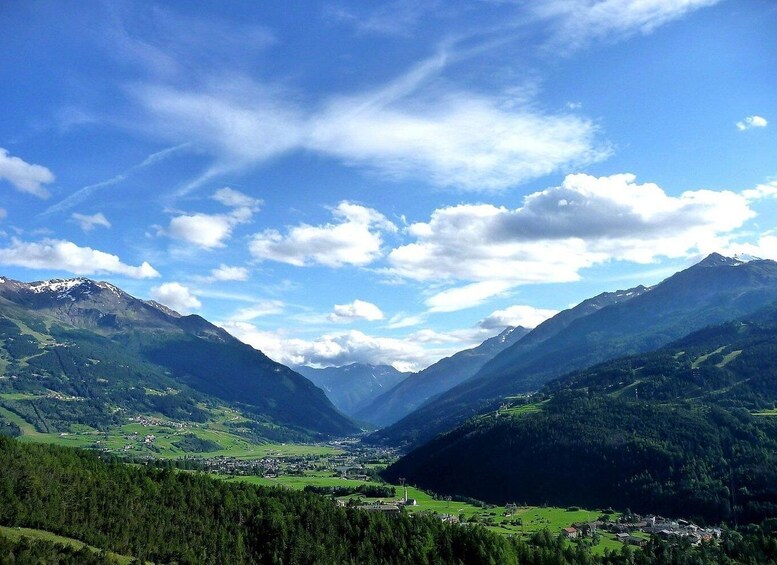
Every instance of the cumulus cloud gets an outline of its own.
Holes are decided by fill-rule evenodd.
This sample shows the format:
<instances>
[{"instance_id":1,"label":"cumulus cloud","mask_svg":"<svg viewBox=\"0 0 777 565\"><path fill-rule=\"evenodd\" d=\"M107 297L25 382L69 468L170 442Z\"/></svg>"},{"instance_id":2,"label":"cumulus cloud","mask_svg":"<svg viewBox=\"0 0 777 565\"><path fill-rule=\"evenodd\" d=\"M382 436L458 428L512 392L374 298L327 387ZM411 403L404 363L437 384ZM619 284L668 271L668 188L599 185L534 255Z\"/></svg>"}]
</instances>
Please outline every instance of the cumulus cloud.
<instances>
[{"instance_id":1,"label":"cumulus cloud","mask_svg":"<svg viewBox=\"0 0 777 565\"><path fill-rule=\"evenodd\" d=\"M743 131L755 128L763 128L768 125L768 121L764 118L760 116L756 115L748 116L743 119L743 120L736 123L736 127L741 131Z\"/></svg>"},{"instance_id":2,"label":"cumulus cloud","mask_svg":"<svg viewBox=\"0 0 777 565\"><path fill-rule=\"evenodd\" d=\"M756 242L752 243L739 243L735 242L730 244L726 247L721 249L721 252L728 256L740 256L774 260L777 261L777 236L767 233L760 236Z\"/></svg>"},{"instance_id":3,"label":"cumulus cloud","mask_svg":"<svg viewBox=\"0 0 777 565\"><path fill-rule=\"evenodd\" d=\"M144 262L139 266L131 266L121 262L118 256L87 247L80 247L69 241L50 239L45 239L39 242L25 242L14 238L10 246L0 249L0 264L17 266L35 269L59 270L71 272L77 275L116 274L138 279L159 277L159 273L148 263Z\"/></svg>"},{"instance_id":4,"label":"cumulus cloud","mask_svg":"<svg viewBox=\"0 0 777 565\"><path fill-rule=\"evenodd\" d=\"M514 305L505 309L495 311L478 323L480 327L486 329L501 329L512 326L514 327L521 326L527 328L534 328L542 322L558 313L556 310L536 308L528 305Z\"/></svg>"},{"instance_id":5,"label":"cumulus cloud","mask_svg":"<svg viewBox=\"0 0 777 565\"><path fill-rule=\"evenodd\" d=\"M414 371L422 369L443 357L455 353L460 348L449 343L446 347L430 348L415 340L372 336L356 330L327 334L311 340L286 337L282 332L263 331L248 322L224 322L219 325L239 339L260 350L274 360L289 365L340 366L352 363L381 364L391 365L401 371Z\"/></svg>"},{"instance_id":6,"label":"cumulus cloud","mask_svg":"<svg viewBox=\"0 0 777 565\"><path fill-rule=\"evenodd\" d=\"M381 247L383 243L382 232L396 232L396 226L378 212L370 208L347 202L341 202L332 212L335 222L319 226L303 224L290 228L285 235L274 229L255 234L250 244L250 251L255 258L262 260L272 260L298 266L317 264L333 267L348 265L362 266L372 262L381 256Z\"/></svg>"},{"instance_id":7,"label":"cumulus cloud","mask_svg":"<svg viewBox=\"0 0 777 565\"><path fill-rule=\"evenodd\" d=\"M422 281L464 281L491 284L472 286L472 303L480 297L494 296L508 288L519 284L578 280L580 269L613 260L649 263L662 256L671 258L712 251L723 246L731 232L756 214L748 205L754 194L704 190L688 191L672 197L653 183L638 184L633 174L622 174L598 178L583 174L567 175L562 185L528 195L520 208L512 209L485 204L453 206L434 210L429 221L410 225L406 231L417 240L392 250L388 257L392 274ZM457 299L467 302L467 289L446 290L429 305L439 308L453 307Z\"/></svg>"},{"instance_id":8,"label":"cumulus cloud","mask_svg":"<svg viewBox=\"0 0 777 565\"><path fill-rule=\"evenodd\" d=\"M202 305L199 299L191 293L190 289L177 282L168 282L152 288L150 292L153 299L158 302L182 314L186 314L195 309L199 309Z\"/></svg>"},{"instance_id":9,"label":"cumulus cloud","mask_svg":"<svg viewBox=\"0 0 777 565\"><path fill-rule=\"evenodd\" d=\"M647 34L672 21L679 19L696 10L716 4L721 0L546 0L534 4L534 13L541 18L549 20L554 28L550 46L557 48L570 49L582 47L592 41L603 40L615 41L636 33Z\"/></svg>"},{"instance_id":10,"label":"cumulus cloud","mask_svg":"<svg viewBox=\"0 0 777 565\"><path fill-rule=\"evenodd\" d=\"M335 305L332 314L329 315L328 320L336 322L347 322L356 320L377 321L385 318L384 314L379 307L372 303L356 299L352 303L346 304Z\"/></svg>"},{"instance_id":11,"label":"cumulus cloud","mask_svg":"<svg viewBox=\"0 0 777 565\"><path fill-rule=\"evenodd\" d=\"M85 232L90 231L96 227L100 226L101 227L109 228L112 226L103 213L99 212L92 215L88 215L77 213L71 214L71 219L79 224L80 228Z\"/></svg>"},{"instance_id":12,"label":"cumulus cloud","mask_svg":"<svg viewBox=\"0 0 777 565\"><path fill-rule=\"evenodd\" d=\"M764 199L777 197L777 181L773 181L768 183L759 184L755 188L742 191L741 195L749 201L756 201Z\"/></svg>"},{"instance_id":13,"label":"cumulus cloud","mask_svg":"<svg viewBox=\"0 0 777 565\"><path fill-rule=\"evenodd\" d=\"M190 186L195 186L227 170L252 166L291 151L309 151L334 158L347 165L362 167L388 177L418 177L432 184L469 190L499 190L567 167L600 161L610 155L610 147L599 142L596 123L577 114L540 111L536 104L505 95L487 96L453 88L426 88L448 64L445 52L417 64L403 75L376 88L325 99L310 109L303 106L295 95L273 86L256 84L244 79L231 83L220 80L218 89L183 90L157 85L139 87L134 92L152 116L148 121L157 124L157 132L177 143L190 140L219 158L213 168Z\"/></svg>"},{"instance_id":14,"label":"cumulus cloud","mask_svg":"<svg viewBox=\"0 0 777 565\"><path fill-rule=\"evenodd\" d=\"M211 249L224 247L225 241L230 238L233 230L237 225L249 222L260 205L260 201L252 198L238 191L225 187L215 192L211 198L232 209L227 214L207 214L203 213L183 214L172 218L166 233L176 239L188 242L205 249Z\"/></svg>"},{"instance_id":15,"label":"cumulus cloud","mask_svg":"<svg viewBox=\"0 0 777 565\"><path fill-rule=\"evenodd\" d=\"M219 267L210 271L210 276L206 278L210 281L246 281L249 277L249 273L247 268L243 267L229 266L222 263Z\"/></svg>"},{"instance_id":16,"label":"cumulus cloud","mask_svg":"<svg viewBox=\"0 0 777 565\"><path fill-rule=\"evenodd\" d=\"M48 184L54 181L55 177L49 169L40 165L27 163L19 157L11 156L6 149L0 148L0 180L6 180L18 191L31 194L40 198L48 198L51 194L43 185Z\"/></svg>"}]
</instances>

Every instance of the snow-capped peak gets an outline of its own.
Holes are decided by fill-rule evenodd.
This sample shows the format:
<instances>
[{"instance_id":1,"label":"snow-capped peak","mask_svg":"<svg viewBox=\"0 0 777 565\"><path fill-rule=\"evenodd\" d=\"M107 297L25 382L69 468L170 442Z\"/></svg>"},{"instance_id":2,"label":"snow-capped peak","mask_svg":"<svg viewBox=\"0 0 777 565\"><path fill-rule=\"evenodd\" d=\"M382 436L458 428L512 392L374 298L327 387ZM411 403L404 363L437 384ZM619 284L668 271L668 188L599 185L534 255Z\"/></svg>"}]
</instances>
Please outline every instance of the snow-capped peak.
<instances>
[{"instance_id":1,"label":"snow-capped peak","mask_svg":"<svg viewBox=\"0 0 777 565\"><path fill-rule=\"evenodd\" d=\"M84 278L75 278L73 279L52 279L52 280L30 283L29 287L32 292L37 293L56 293L61 298L69 294L70 291L90 281Z\"/></svg>"}]
</instances>

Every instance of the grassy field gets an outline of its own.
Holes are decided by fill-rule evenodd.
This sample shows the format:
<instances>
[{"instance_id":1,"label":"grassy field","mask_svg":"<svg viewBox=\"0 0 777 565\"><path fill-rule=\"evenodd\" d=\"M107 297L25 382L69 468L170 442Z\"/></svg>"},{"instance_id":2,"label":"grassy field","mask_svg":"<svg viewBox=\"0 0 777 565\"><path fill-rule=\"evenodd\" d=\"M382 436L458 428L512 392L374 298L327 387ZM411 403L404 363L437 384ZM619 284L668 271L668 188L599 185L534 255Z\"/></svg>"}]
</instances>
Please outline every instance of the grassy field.
<instances>
[{"instance_id":1,"label":"grassy field","mask_svg":"<svg viewBox=\"0 0 777 565\"><path fill-rule=\"evenodd\" d=\"M285 443L254 442L229 431L228 422L238 422L244 419L238 412L226 408L215 410L213 420L205 424L187 424L183 427L178 427L156 414L148 417L163 423L156 424L128 423L107 431L100 431L85 425L74 424L68 432L54 433L41 433L19 415L0 406L0 416L18 425L22 432L21 441L39 442L79 448L103 449L126 455L148 455L160 458L177 458L189 455L201 457L235 457L245 459L255 459L269 456L284 457L307 455L325 456L340 454L340 450L321 445ZM193 435L200 439L213 442L220 447L212 451L195 453L189 452L175 445L187 435ZM26 393L0 393L0 399L13 400L22 400L36 397Z\"/></svg>"},{"instance_id":2,"label":"grassy field","mask_svg":"<svg viewBox=\"0 0 777 565\"><path fill-rule=\"evenodd\" d=\"M33 425L28 422L15 413L0 406L0 415L7 420L14 423L18 426L24 435L23 437L34 437L40 435L44 435L36 431Z\"/></svg>"},{"instance_id":3,"label":"grassy field","mask_svg":"<svg viewBox=\"0 0 777 565\"><path fill-rule=\"evenodd\" d=\"M514 514L507 516L505 506L486 508L468 503L442 499L435 499L431 494L412 486L407 486L408 498L416 500L417 505L406 507L409 512L425 512L454 515L466 521L474 521L497 533L527 537L540 530L547 529L554 535L573 523L594 521L603 514L599 511L576 509L571 510L555 507L518 507ZM301 490L307 485L322 486L350 486L355 487L366 484L363 480L345 479L328 472L307 472L302 476L283 475L277 478L267 478L251 476L218 476L221 480ZM591 549L595 554L602 554L606 548L618 551L622 546L611 533L602 532L601 541ZM403 495L401 486L395 485L398 499ZM363 498L365 503L376 501L377 499ZM613 514L612 519L618 518L618 514Z\"/></svg>"},{"instance_id":4,"label":"grassy field","mask_svg":"<svg viewBox=\"0 0 777 565\"><path fill-rule=\"evenodd\" d=\"M764 410L752 413L755 415L758 416L777 416L777 408L773 408L775 409Z\"/></svg>"},{"instance_id":5,"label":"grassy field","mask_svg":"<svg viewBox=\"0 0 777 565\"><path fill-rule=\"evenodd\" d=\"M88 545L78 540L57 535L47 531L42 530L25 528L0 526L0 534L16 541L22 538L26 538L38 540L42 540L71 547L77 550L86 547L95 552L99 552L99 549ZM132 557L117 554L108 551L108 555L123 564L129 564L133 561Z\"/></svg>"}]
</instances>

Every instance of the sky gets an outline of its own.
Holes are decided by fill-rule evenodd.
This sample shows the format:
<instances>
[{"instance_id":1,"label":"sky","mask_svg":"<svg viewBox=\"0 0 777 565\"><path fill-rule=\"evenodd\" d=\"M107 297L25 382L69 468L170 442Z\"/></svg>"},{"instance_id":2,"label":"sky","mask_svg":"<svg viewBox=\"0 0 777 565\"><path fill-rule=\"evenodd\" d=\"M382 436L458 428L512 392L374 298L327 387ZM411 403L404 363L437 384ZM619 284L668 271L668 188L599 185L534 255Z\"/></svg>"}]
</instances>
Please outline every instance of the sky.
<instances>
[{"instance_id":1,"label":"sky","mask_svg":"<svg viewBox=\"0 0 777 565\"><path fill-rule=\"evenodd\" d=\"M203 2L87 1L74 3L10 0L0 10L0 275L24 281L81 276L108 281L140 298L157 300L183 314L200 314L281 363L326 366L362 362L415 371L516 324L532 328L553 314L598 293L655 284L713 252L777 259L777 4L769 0L627 0L308 2Z\"/></svg>"}]
</instances>

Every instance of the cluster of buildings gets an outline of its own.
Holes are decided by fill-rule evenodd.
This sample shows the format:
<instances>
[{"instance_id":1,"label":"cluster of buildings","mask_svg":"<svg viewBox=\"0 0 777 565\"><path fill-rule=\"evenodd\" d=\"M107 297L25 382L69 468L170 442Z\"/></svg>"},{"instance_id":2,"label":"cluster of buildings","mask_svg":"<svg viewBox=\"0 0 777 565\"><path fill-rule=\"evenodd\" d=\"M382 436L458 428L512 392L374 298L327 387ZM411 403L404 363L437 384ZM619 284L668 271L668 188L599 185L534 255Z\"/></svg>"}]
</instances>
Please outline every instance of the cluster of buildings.
<instances>
[{"instance_id":1,"label":"cluster of buildings","mask_svg":"<svg viewBox=\"0 0 777 565\"><path fill-rule=\"evenodd\" d=\"M178 429L184 429L190 426L186 423L169 420L148 416L139 415L128 418L129 422L141 424L146 427L150 426L167 427Z\"/></svg>"},{"instance_id":2,"label":"cluster of buildings","mask_svg":"<svg viewBox=\"0 0 777 565\"><path fill-rule=\"evenodd\" d=\"M703 528L686 520L671 520L658 516L650 516L628 515L615 522L599 520L585 523L575 523L568 527L562 529L562 534L568 539L574 539L590 537L598 530L604 531L614 534L615 538L625 544L641 547L646 545L651 535L667 540L688 539L693 546L720 538L721 534L720 528Z\"/></svg>"}]
</instances>

